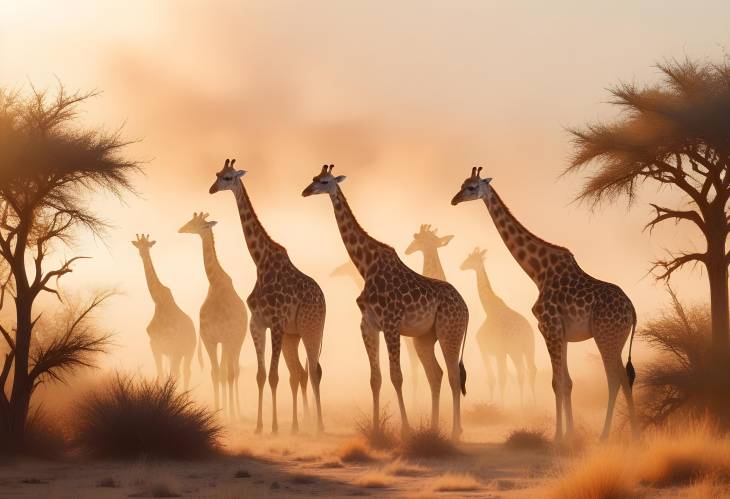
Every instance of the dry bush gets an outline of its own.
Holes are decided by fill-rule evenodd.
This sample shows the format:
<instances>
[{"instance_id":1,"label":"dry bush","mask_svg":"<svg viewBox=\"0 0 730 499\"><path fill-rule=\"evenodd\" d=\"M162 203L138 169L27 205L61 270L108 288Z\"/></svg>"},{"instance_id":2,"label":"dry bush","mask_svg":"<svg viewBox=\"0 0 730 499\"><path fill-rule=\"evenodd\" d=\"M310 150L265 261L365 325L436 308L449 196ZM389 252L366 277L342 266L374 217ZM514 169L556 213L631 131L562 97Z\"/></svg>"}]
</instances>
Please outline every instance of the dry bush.
<instances>
[{"instance_id":1,"label":"dry bush","mask_svg":"<svg viewBox=\"0 0 730 499\"><path fill-rule=\"evenodd\" d=\"M576 460L563 476L547 488L544 496L556 499L626 499L636 497L635 490L636 481L630 463L623 451L617 448L604 448L582 459Z\"/></svg>"},{"instance_id":2,"label":"dry bush","mask_svg":"<svg viewBox=\"0 0 730 499\"><path fill-rule=\"evenodd\" d=\"M397 459L386 466L382 471L394 476L420 476L428 470L422 466L416 465L400 459Z\"/></svg>"},{"instance_id":3,"label":"dry bush","mask_svg":"<svg viewBox=\"0 0 730 499\"><path fill-rule=\"evenodd\" d=\"M462 416L462 420L466 423L474 425L492 425L506 422L508 419L503 409L492 403L480 402L479 403L473 404L466 408Z\"/></svg>"},{"instance_id":4,"label":"dry bush","mask_svg":"<svg viewBox=\"0 0 730 499\"><path fill-rule=\"evenodd\" d=\"M349 463L367 463L375 461L376 459L368 445L361 439L357 438L345 443L339 450L337 455L342 462Z\"/></svg>"},{"instance_id":5,"label":"dry bush","mask_svg":"<svg viewBox=\"0 0 730 499\"><path fill-rule=\"evenodd\" d=\"M358 477L354 481L355 484L361 487L372 488L387 488L395 483L395 479L383 471L369 471Z\"/></svg>"},{"instance_id":6,"label":"dry bush","mask_svg":"<svg viewBox=\"0 0 730 499\"><path fill-rule=\"evenodd\" d=\"M470 474L462 473L447 473L434 479L432 486L432 490L439 492L465 492L478 490L482 487L481 483Z\"/></svg>"},{"instance_id":7,"label":"dry bush","mask_svg":"<svg viewBox=\"0 0 730 499\"><path fill-rule=\"evenodd\" d=\"M720 484L711 479L707 479L693 484L683 493L682 497L686 499L706 499L710 498L717 499L726 499L730 498L730 491L727 487Z\"/></svg>"},{"instance_id":8,"label":"dry bush","mask_svg":"<svg viewBox=\"0 0 730 499\"><path fill-rule=\"evenodd\" d=\"M723 368L719 373L714 366L711 333L711 317L708 307L684 307L670 290L673 302L672 306L636 333L658 351L658 356L643 369L640 377L638 405L642 419L647 423L655 425L667 423L671 417L702 417L709 411L724 428L730 427L730 397L717 395L727 393L727 388L730 384L730 369Z\"/></svg>"},{"instance_id":9,"label":"dry bush","mask_svg":"<svg viewBox=\"0 0 730 499\"><path fill-rule=\"evenodd\" d=\"M454 456L460 454L458 449L451 439L450 440L440 428L432 429L430 426L422 425L417 428L412 430L406 435L401 443L399 450L400 455L407 458L442 458Z\"/></svg>"},{"instance_id":10,"label":"dry bush","mask_svg":"<svg viewBox=\"0 0 730 499\"><path fill-rule=\"evenodd\" d=\"M638 467L640 478L643 483L657 487L665 487L687 485L700 480L710 479L730 482L730 440L714 435L708 426L697 426L685 432L672 432L654 437L645 446Z\"/></svg>"},{"instance_id":11,"label":"dry bush","mask_svg":"<svg viewBox=\"0 0 730 499\"><path fill-rule=\"evenodd\" d=\"M103 388L92 393L85 398L76 412L74 432L74 441L83 453L102 458L135 458L143 456L160 458L183 459L209 457L217 452L221 428L216 422L213 413L193 403L187 392L177 393L175 381L169 380L161 384L144 381L136 382L131 378L118 375Z\"/></svg>"},{"instance_id":12,"label":"dry bush","mask_svg":"<svg viewBox=\"0 0 730 499\"><path fill-rule=\"evenodd\" d=\"M520 429L512 430L507 437L504 443L505 447L512 450L531 451L543 451L549 449L551 444L545 434L545 430L533 428L522 428Z\"/></svg>"},{"instance_id":13,"label":"dry bush","mask_svg":"<svg viewBox=\"0 0 730 499\"><path fill-rule=\"evenodd\" d=\"M373 424L372 418L364 415L357 419L355 423L357 432L371 448L375 449L388 450L395 448L398 443L398 439L392 423L392 417L390 413L384 410L380 413L379 424L376 429Z\"/></svg>"}]
</instances>

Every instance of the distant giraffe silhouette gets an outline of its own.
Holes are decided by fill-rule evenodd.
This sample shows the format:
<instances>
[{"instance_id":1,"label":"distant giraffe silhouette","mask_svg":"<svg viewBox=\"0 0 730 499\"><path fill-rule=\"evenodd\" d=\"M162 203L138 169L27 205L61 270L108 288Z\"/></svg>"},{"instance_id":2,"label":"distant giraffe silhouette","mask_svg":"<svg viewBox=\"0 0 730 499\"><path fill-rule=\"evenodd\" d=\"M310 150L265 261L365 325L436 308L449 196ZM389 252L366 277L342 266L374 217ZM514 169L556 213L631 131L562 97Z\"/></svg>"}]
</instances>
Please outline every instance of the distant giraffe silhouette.
<instances>
[{"instance_id":1,"label":"distant giraffe silhouette","mask_svg":"<svg viewBox=\"0 0 730 499\"><path fill-rule=\"evenodd\" d=\"M437 235L437 229L432 230L430 225L424 224L419 227L419 232L413 234L413 239L405 251L406 256L418 251L423 254L423 268L422 275L435 279L446 281L445 274L438 253L438 249L448 244L453 237L452 235L441 237ZM419 388L419 379L418 366L420 364L413 340L410 338L404 338L409 358L409 362L412 370L412 385L414 400Z\"/></svg>"},{"instance_id":2,"label":"distant giraffe silhouette","mask_svg":"<svg viewBox=\"0 0 730 499\"><path fill-rule=\"evenodd\" d=\"M297 402L298 386L306 394L307 373L300 363L298 355L299 340L303 342L307 355L309 376L311 380L317 408L318 430L323 430L320 394L321 368L319 364L326 311L324 295L315 281L298 270L291 261L285 248L272 240L263 227L254 210L241 178L247 172L233 168L235 161L227 159L222 170L216 174L216 180L209 190L211 194L228 189L234 194L246 243L257 270L257 281L247 301L252 314L250 328L258 359L257 383L259 388L257 432L262 431L262 401L266 372L264 362L265 332L268 327L271 331L272 354L269 375L273 409L272 430L275 434L278 430L276 391L278 380L278 361L283 348L284 359L289 370L293 402L292 433L298 431Z\"/></svg>"},{"instance_id":3,"label":"distant giraffe silhouette","mask_svg":"<svg viewBox=\"0 0 730 499\"><path fill-rule=\"evenodd\" d=\"M506 357L510 358L515 368L520 395L520 401L524 403L524 387L525 373L532 395L532 402L535 403L535 380L536 370L534 358L535 348L533 331L526 318L508 306L493 290L484 266L484 258L487 251L476 248L461 265L461 270L471 270L475 272L479 296L487 317L477 332L477 340L488 376L488 384L491 398L494 387L494 379L490 357L494 356L496 361L499 387L501 400L504 401L504 389L507 377Z\"/></svg>"},{"instance_id":4,"label":"distant giraffe silhouette","mask_svg":"<svg viewBox=\"0 0 730 499\"><path fill-rule=\"evenodd\" d=\"M546 342L553 369L553 388L556 400L556 439L562 439L563 412L564 408L567 434L573 431L573 420L571 396L572 385L567 366L567 344L594 338L602 357L608 381L609 396L602 438L609 436L614 406L619 386L624 390L632 427L636 433L636 421L632 393L632 385L635 375L631 359L631 342L625 371L622 365L621 352L630 333L632 341L636 325L636 312L630 300L618 286L593 278L579 267L572 253L567 249L547 242L528 231L513 215L491 185L491 178L480 178L481 168L473 168L471 176L465 179L459 191L452 200L453 205L466 201L482 199L503 241L517 262L539 288L539 297L532 310L538 321L538 326Z\"/></svg>"},{"instance_id":5,"label":"distant giraffe silhouette","mask_svg":"<svg viewBox=\"0 0 730 499\"><path fill-rule=\"evenodd\" d=\"M231 278L222 268L217 257L212 227L218 222L207 220L208 213L193 213L193 218L179 229L180 233L199 234L202 244L204 266L209 285L207 296L200 310L200 336L209 356L211 364L211 375L216 409L220 408L219 390L222 399L224 412L228 409L228 413L231 418L240 417L240 406L238 382L240 372L239 359L241 348L245 337L248 319L245 305L236 292ZM218 362L217 344L221 344L221 358ZM226 404L226 391L223 383L227 383L228 399Z\"/></svg>"},{"instance_id":6,"label":"distant giraffe silhouette","mask_svg":"<svg viewBox=\"0 0 730 499\"><path fill-rule=\"evenodd\" d=\"M150 346L154 357L158 380L164 378L163 357L169 358L170 374L173 378L179 377L181 366L184 382L184 389L188 389L191 372L191 362L194 354L196 343L196 335L194 323L178 306L175 302L170 289L161 283L154 268L149 250L157 242L149 240L149 235L143 235L137 234L136 239L132 243L138 250L143 263L145 276L149 291L155 305L155 309L153 317L147 328L150 341Z\"/></svg>"},{"instance_id":7,"label":"distant giraffe silhouette","mask_svg":"<svg viewBox=\"0 0 730 499\"><path fill-rule=\"evenodd\" d=\"M334 165L324 165L321 171L303 191L301 195L328 194L333 205L336 220L347 251L365 281L365 286L357 301L362 313L361 331L370 363L373 400L373 426L379 429L379 394L382 383L378 356L379 348L378 333L383 330L390 361L390 375L398 398L403 432L408 432L409 426L402 391L402 375L400 365L400 335L413 336L421 362L425 367L432 393L432 428L438 427L440 389L442 373L434 354L435 341L439 340L446 363L453 400L453 417L452 436L457 439L461 432L460 409L460 390L465 393L466 372L461 359L468 320L468 310L464 301L454 287L445 282L425 277L413 271L402 262L394 249L372 238L357 222L338 184L344 180L344 176L334 177L331 172Z\"/></svg>"}]
</instances>

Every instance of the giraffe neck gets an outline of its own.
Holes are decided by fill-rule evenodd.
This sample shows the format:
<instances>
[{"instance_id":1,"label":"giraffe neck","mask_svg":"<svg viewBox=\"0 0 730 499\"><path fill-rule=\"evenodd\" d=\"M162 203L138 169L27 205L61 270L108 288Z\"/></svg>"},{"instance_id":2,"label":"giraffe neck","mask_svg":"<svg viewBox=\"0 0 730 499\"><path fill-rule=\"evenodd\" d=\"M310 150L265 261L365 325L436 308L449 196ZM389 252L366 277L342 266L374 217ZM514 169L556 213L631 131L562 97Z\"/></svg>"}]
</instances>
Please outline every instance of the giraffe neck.
<instances>
[{"instance_id":1,"label":"giraffe neck","mask_svg":"<svg viewBox=\"0 0 730 499\"><path fill-rule=\"evenodd\" d=\"M498 309L504 306L503 300L498 296L497 296L492 287L483 263L482 265L475 270L479 296L483 308L487 314L493 313Z\"/></svg>"},{"instance_id":2,"label":"giraffe neck","mask_svg":"<svg viewBox=\"0 0 730 499\"><path fill-rule=\"evenodd\" d=\"M444 281L446 280L444 271L439 257L437 248L429 248L423 252L423 270L422 275L432 278Z\"/></svg>"},{"instance_id":3,"label":"giraffe neck","mask_svg":"<svg viewBox=\"0 0 730 499\"><path fill-rule=\"evenodd\" d=\"M168 298L170 293L168 288L161 283L157 275L149 252L145 252L140 254L143 262L143 266L148 289L153 300L157 305L163 302Z\"/></svg>"},{"instance_id":4,"label":"giraffe neck","mask_svg":"<svg viewBox=\"0 0 730 499\"><path fill-rule=\"evenodd\" d=\"M341 189L338 187L335 192L330 194L339 230L347 251L352 261L363 278L366 278L369 269L376 258L376 254L385 249L389 249L393 251L390 247L374 239L362 228L354 216Z\"/></svg>"},{"instance_id":5,"label":"giraffe neck","mask_svg":"<svg viewBox=\"0 0 730 499\"><path fill-rule=\"evenodd\" d=\"M241 179L234 186L233 192L237 203L241 224L248 249L254 262L257 267L270 253L281 251L285 252L284 248L272 240L262 225L255 212L249 197Z\"/></svg>"},{"instance_id":6,"label":"giraffe neck","mask_svg":"<svg viewBox=\"0 0 730 499\"><path fill-rule=\"evenodd\" d=\"M484 199L485 204L502 239L510 252L519 265L536 284L540 288L545 278L546 270L558 260L562 260L567 258L572 259L572 254L565 248L546 242L529 231L516 219L491 185Z\"/></svg>"},{"instance_id":7,"label":"giraffe neck","mask_svg":"<svg viewBox=\"0 0 730 499\"><path fill-rule=\"evenodd\" d=\"M215 243L213 233L211 229L205 229L200 235L202 243L204 266L206 274L210 284L212 285L224 282L230 282L230 278L222 268L218 260L215 247Z\"/></svg>"}]
</instances>

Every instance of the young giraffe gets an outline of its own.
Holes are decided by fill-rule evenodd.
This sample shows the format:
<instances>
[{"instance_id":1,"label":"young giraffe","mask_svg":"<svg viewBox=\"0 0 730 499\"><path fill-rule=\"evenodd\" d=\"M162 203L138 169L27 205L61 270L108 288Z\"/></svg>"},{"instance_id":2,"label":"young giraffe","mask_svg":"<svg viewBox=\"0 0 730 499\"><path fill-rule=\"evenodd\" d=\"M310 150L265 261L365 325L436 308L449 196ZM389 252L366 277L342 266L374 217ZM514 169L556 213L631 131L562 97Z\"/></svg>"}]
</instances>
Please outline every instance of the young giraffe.
<instances>
[{"instance_id":1,"label":"young giraffe","mask_svg":"<svg viewBox=\"0 0 730 499\"><path fill-rule=\"evenodd\" d=\"M512 214L491 185L491 178L480 178L481 169L473 168L471 176L464 181L459 192L452 198L452 205L471 200L482 199L502 239L517 262L539 288L539 296L532 310L538 321L538 326L545 340L552 364L553 376L552 384L556 400L556 440L562 438L562 413L565 409L566 432L571 434L573 427L571 395L572 385L567 366L567 344L594 338L602 357L607 377L609 392L606 417L602 434L603 440L609 435L614 406L619 386L626 397L632 428L636 432L636 424L632 390L635 373L631 360L631 346L636 326L636 312L630 300L618 286L593 278L581 269L568 249L548 243L528 231ZM630 333L631 339L626 370L622 367L621 352Z\"/></svg>"},{"instance_id":2,"label":"young giraffe","mask_svg":"<svg viewBox=\"0 0 730 499\"><path fill-rule=\"evenodd\" d=\"M283 350L285 362L289 370L293 403L292 432L298 432L297 395L299 385L305 397L308 370L310 376L316 404L318 431L323 431L323 426L320 397L321 367L319 363L326 310L323 292L314 280L304 274L293 265L285 248L273 241L263 227L257 216L241 179L246 172L234 169L235 160L226 159L223 169L216 174L217 178L209 190L211 194L225 190L232 191L235 198L246 243L257 270L257 278L254 288L247 301L251 314L250 328L258 359L257 381L259 389L257 425L256 431L261 433L263 388L266 378L265 363L265 330L270 328L272 351L269 379L272 395L273 418L272 430L275 434L278 430L276 395L279 357ZM304 343L308 363L307 371L302 367L297 353L300 340Z\"/></svg>"},{"instance_id":3,"label":"young giraffe","mask_svg":"<svg viewBox=\"0 0 730 499\"><path fill-rule=\"evenodd\" d=\"M413 337L419 357L425 368L432 395L432 427L438 427L439 399L442 374L434 353L435 342L439 340L446 363L453 400L453 421L452 434L455 439L461 434L460 407L460 390L465 394L466 373L461 359L468 322L468 310L464 301L454 287L447 283L425 277L413 271L402 262L393 248L376 240L366 233L356 220L338 184L344 180L344 176L334 177L331 172L334 165L324 165L321 171L304 190L301 195L328 194L333 205L336 220L344 243L350 257L365 281L364 289L356 301L362 312L361 331L370 362L371 374L370 382L373 396L373 423L375 428L379 428L379 397L381 378L378 354L379 350L378 333L383 331L389 356L391 381L396 389L404 434L409 428L402 392L402 375L400 365L400 335Z\"/></svg>"},{"instance_id":4,"label":"young giraffe","mask_svg":"<svg viewBox=\"0 0 730 499\"><path fill-rule=\"evenodd\" d=\"M491 397L494 386L494 376L492 372L490 356L494 356L496 361L500 398L504 403L504 391L507 375L506 357L510 358L515 368L520 394L520 402L524 403L524 380L526 371L532 395L532 402L535 403L535 381L536 369L534 359L535 344L533 331L526 318L508 306L493 290L484 266L484 258L487 251L476 248L461 265L461 270L471 270L475 272L480 300L487 317L477 333L477 339L484 364L488 374L488 383Z\"/></svg>"},{"instance_id":5,"label":"young giraffe","mask_svg":"<svg viewBox=\"0 0 730 499\"><path fill-rule=\"evenodd\" d=\"M182 365L184 388L188 389L191 371L191 364L196 344L196 335L194 323L178 306L175 302L170 289L161 283L154 268L150 253L151 248L157 242L149 239L149 235L136 234L136 240L131 242L138 250L142 261L147 284L150 294L155 305L154 315L146 329L150 338L150 346L154 357L158 381L163 378L163 356L169 358L170 372L171 376L178 377Z\"/></svg>"},{"instance_id":6,"label":"young giraffe","mask_svg":"<svg viewBox=\"0 0 730 499\"><path fill-rule=\"evenodd\" d=\"M208 213L193 213L193 218L179 229L179 233L197 234L201 237L204 266L209 285L207 296L200 310L200 336L209 356L211 364L211 373L216 411L220 406L221 397L224 412L228 411L229 417L234 418L240 416L240 405L238 385L240 371L239 358L242 345L245 337L248 319L245 305L236 292L230 277L222 268L217 257L212 227L218 222L207 220ZM217 349L219 342L221 346L221 359L219 363ZM226 402L226 383L228 397Z\"/></svg>"},{"instance_id":7,"label":"young giraffe","mask_svg":"<svg viewBox=\"0 0 730 499\"><path fill-rule=\"evenodd\" d=\"M432 230L430 225L422 224L418 232L413 234L413 239L405 251L405 255L410 255L419 250L423 255L423 268L422 275L435 279L446 281L445 274L438 253L438 248L446 246L454 236L450 235L441 237L436 234L437 229ZM405 343L412 372L412 387L415 406L415 398L418 393L419 384L418 357L412 338L405 338Z\"/></svg>"}]
</instances>

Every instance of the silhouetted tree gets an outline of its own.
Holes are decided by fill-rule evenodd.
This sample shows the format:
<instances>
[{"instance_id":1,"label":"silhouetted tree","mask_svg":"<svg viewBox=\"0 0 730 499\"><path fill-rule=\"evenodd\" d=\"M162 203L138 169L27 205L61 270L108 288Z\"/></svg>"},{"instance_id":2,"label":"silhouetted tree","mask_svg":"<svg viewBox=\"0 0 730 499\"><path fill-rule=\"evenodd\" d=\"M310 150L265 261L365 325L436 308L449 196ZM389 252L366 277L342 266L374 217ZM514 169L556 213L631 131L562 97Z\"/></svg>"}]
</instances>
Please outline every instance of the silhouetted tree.
<instances>
[{"instance_id":1,"label":"silhouetted tree","mask_svg":"<svg viewBox=\"0 0 730 499\"><path fill-rule=\"evenodd\" d=\"M706 266L710 289L713 345L717 360L727 358L730 321L728 298L728 265L730 257L725 248L730 229L728 206L730 192L730 65L702 63L686 60L657 65L663 76L662 82L653 86L640 87L634 84L621 84L611 90L615 104L624 111L614 122L590 124L584 129L570 131L574 138L575 154L567 171L590 169L591 173L579 196L597 202L624 196L631 202L635 198L637 186L647 181L681 191L686 198L687 206L672 208L652 204L657 214L647 225L648 230L666 220L685 221L695 225L706 241L705 252L674 252L668 259L654 262L657 279L668 280L674 271L691 262Z\"/></svg>"},{"instance_id":2,"label":"silhouetted tree","mask_svg":"<svg viewBox=\"0 0 730 499\"><path fill-rule=\"evenodd\" d=\"M7 269L7 274L0 273L0 304L7 293L14 299L15 325L0 324L0 331L9 348L0 372L0 428L15 445L22 443L32 393L44 377L60 378L63 372L90 363L89 355L102 350L106 342L105 337L91 334L83 326L90 313L110 295L105 293L97 294L86 307L82 307L67 327L48 343L36 349L32 347L34 329L40 314L32 308L42 293L60 294L52 286L63 276L71 272L73 263L82 257L78 256L52 266L48 256L61 245L71 245L80 228L101 235L108 224L89 208L89 195L100 189L119 196L132 189L131 176L139 168L137 163L123 158L120 153L126 144L118 134L80 128L75 122L78 106L94 94L68 94L60 84L55 96L33 88L29 95L0 89L0 255ZM12 384L6 389L5 385L10 379L12 369Z\"/></svg>"}]
</instances>

